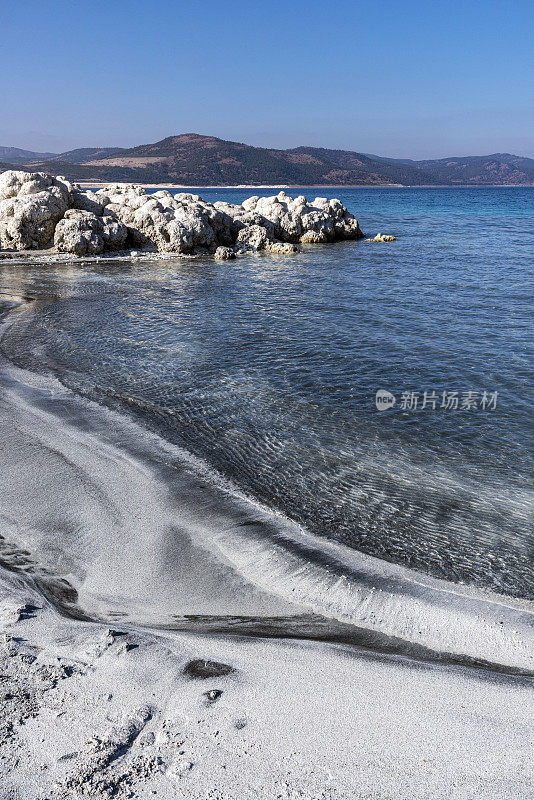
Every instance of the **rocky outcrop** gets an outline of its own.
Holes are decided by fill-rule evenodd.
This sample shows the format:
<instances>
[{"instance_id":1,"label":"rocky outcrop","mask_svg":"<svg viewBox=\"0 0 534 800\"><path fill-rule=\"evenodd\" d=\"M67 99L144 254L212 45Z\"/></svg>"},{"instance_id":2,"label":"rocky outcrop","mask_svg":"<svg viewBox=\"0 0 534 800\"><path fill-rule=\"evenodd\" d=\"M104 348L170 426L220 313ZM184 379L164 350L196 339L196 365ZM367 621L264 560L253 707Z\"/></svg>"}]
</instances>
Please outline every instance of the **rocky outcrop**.
<instances>
[{"instance_id":1,"label":"rocky outcrop","mask_svg":"<svg viewBox=\"0 0 534 800\"><path fill-rule=\"evenodd\" d=\"M254 224L247 227L241 228L238 233L235 248L236 251L242 253L250 251L256 252L263 251L273 254L290 254L298 251L298 247L294 244L285 242L278 241L272 238L271 229L268 229L258 224Z\"/></svg>"},{"instance_id":2,"label":"rocky outcrop","mask_svg":"<svg viewBox=\"0 0 534 800\"><path fill-rule=\"evenodd\" d=\"M105 212L115 214L130 230L132 241L139 247L151 246L162 252L189 253L201 251L215 251L218 245L229 246L234 245L236 233L231 218L196 195L181 193L174 195L164 190L149 194L141 187L124 184L115 184L98 191L96 195L97 202L101 203Z\"/></svg>"},{"instance_id":3,"label":"rocky outcrop","mask_svg":"<svg viewBox=\"0 0 534 800\"><path fill-rule=\"evenodd\" d=\"M112 184L95 192L85 191L61 178L55 178L45 174L10 171L0 175L0 246L16 250L55 247L57 251L82 256L100 254L107 251L119 251L127 247L143 248L172 253L209 253L220 259L227 259L244 252L264 252L284 254L295 252L299 243L311 244L363 238L358 223L340 201L317 198L309 203L303 195L293 199L283 192L271 197L251 197L240 205L219 202L212 205L193 193L174 193L165 190L149 193L142 187L130 184Z\"/></svg>"},{"instance_id":4,"label":"rocky outcrop","mask_svg":"<svg viewBox=\"0 0 534 800\"><path fill-rule=\"evenodd\" d=\"M236 244L241 251L258 251L266 249L273 239L272 231L267 229L259 224L252 224L240 229L237 235Z\"/></svg>"},{"instance_id":5,"label":"rocky outcrop","mask_svg":"<svg viewBox=\"0 0 534 800\"><path fill-rule=\"evenodd\" d=\"M266 252L273 254L285 255L298 252L299 248L294 244L276 241L272 241L274 242L269 242L265 248Z\"/></svg>"}]
</instances>

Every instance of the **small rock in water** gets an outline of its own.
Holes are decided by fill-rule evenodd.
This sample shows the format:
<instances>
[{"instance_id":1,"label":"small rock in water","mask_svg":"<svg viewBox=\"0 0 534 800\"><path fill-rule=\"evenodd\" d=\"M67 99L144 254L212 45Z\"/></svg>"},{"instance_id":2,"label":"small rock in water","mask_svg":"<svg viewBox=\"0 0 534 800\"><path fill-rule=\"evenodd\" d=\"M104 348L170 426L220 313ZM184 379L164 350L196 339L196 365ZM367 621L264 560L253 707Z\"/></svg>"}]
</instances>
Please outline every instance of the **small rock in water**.
<instances>
[{"instance_id":1,"label":"small rock in water","mask_svg":"<svg viewBox=\"0 0 534 800\"><path fill-rule=\"evenodd\" d=\"M225 246L220 246L215 250L214 257L217 260L228 260L235 259L236 255L233 249L229 247Z\"/></svg>"},{"instance_id":2,"label":"small rock in water","mask_svg":"<svg viewBox=\"0 0 534 800\"><path fill-rule=\"evenodd\" d=\"M379 233L373 238L368 240L369 241L382 242L391 242L396 240L396 237L392 235L387 235Z\"/></svg>"}]
</instances>

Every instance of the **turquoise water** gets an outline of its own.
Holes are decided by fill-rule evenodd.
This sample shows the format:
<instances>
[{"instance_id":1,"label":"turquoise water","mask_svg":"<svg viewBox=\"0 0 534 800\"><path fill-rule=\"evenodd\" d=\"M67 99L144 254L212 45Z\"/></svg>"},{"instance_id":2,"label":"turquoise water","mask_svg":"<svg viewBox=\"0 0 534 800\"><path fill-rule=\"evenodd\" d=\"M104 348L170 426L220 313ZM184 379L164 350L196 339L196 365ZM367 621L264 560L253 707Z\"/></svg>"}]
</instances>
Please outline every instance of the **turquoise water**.
<instances>
[{"instance_id":1,"label":"turquoise water","mask_svg":"<svg viewBox=\"0 0 534 800\"><path fill-rule=\"evenodd\" d=\"M399 238L393 243L352 242L307 247L293 256L250 255L224 264L207 258L76 262L66 265L10 265L0 262L0 288L40 297L38 316L14 325L2 348L16 364L57 374L67 385L100 402L116 406L203 459L252 496L295 519L317 535L335 539L367 553L441 577L524 597L533 597L533 344L534 188L511 189L382 189L291 190L296 195L339 197L357 217L366 236L391 232ZM241 202L252 190L196 190L205 200ZM458 392L459 406L471 391L478 408L441 408L443 393ZM378 388L396 395L394 408L379 412L374 401ZM403 393L418 393L418 408L402 408ZM436 394L436 408L421 408L424 392ZM496 406L481 408L483 392Z\"/></svg>"}]
</instances>

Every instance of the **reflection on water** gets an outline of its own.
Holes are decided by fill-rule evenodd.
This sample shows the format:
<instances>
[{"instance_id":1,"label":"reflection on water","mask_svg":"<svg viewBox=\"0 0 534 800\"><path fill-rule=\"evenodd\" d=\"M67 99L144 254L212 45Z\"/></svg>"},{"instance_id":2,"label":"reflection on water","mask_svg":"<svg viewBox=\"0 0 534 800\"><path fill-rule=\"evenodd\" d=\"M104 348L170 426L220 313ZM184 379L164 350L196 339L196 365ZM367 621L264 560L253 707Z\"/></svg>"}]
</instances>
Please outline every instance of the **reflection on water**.
<instances>
[{"instance_id":1,"label":"reflection on water","mask_svg":"<svg viewBox=\"0 0 534 800\"><path fill-rule=\"evenodd\" d=\"M6 354L25 367L55 370L68 385L96 399L125 408L169 438L202 457L245 490L321 534L371 554L444 577L527 597L534 596L532 569L532 425L531 402L532 370L529 274L534 244L525 235L525 218L534 211L533 189L421 190L387 191L358 189L335 192L357 214L365 233L392 232L400 237L392 246L361 242L308 248L293 257L250 256L225 264L198 258L13 267L0 261L0 289L39 297L38 314L28 326L21 318L3 344ZM380 387L400 397L404 391L498 391L497 408L492 411L430 410L377 412L373 398ZM224 199L241 200L241 195L225 190ZM222 199L205 190L206 199Z\"/></svg>"}]
</instances>

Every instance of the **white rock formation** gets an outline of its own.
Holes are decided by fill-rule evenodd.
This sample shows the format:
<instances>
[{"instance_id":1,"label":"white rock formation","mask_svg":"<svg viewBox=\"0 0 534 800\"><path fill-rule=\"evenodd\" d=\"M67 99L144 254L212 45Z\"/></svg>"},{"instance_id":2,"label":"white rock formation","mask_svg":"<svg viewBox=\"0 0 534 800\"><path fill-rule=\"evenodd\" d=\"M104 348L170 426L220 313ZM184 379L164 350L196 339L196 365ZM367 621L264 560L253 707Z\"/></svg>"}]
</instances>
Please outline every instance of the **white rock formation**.
<instances>
[{"instance_id":1,"label":"white rock formation","mask_svg":"<svg viewBox=\"0 0 534 800\"><path fill-rule=\"evenodd\" d=\"M294 253L299 252L298 248L295 244L276 241L268 243L265 248L266 252L273 254L277 254L281 255Z\"/></svg>"},{"instance_id":2,"label":"white rock formation","mask_svg":"<svg viewBox=\"0 0 534 800\"><path fill-rule=\"evenodd\" d=\"M244 251L248 250L257 251L264 250L273 239L271 231L257 224L253 224L246 227L241 228L238 233L236 243L238 247Z\"/></svg>"},{"instance_id":3,"label":"white rock formation","mask_svg":"<svg viewBox=\"0 0 534 800\"><path fill-rule=\"evenodd\" d=\"M143 187L130 184L112 184L95 192L85 191L63 179L39 173L9 171L0 175L0 246L16 250L45 248L54 245L58 251L82 256L120 250L129 247L156 249L161 252L214 254L219 259L231 257L228 252L262 251L285 254L295 252L297 243L321 243L344 239L357 239L363 236L357 222L340 201L317 197L310 204L303 195L293 199L283 192L271 197L251 197L240 205L218 202L213 205L190 193L173 193L163 190L149 194Z\"/></svg>"},{"instance_id":4,"label":"white rock formation","mask_svg":"<svg viewBox=\"0 0 534 800\"><path fill-rule=\"evenodd\" d=\"M243 226L258 225L266 229L270 238L293 243L311 243L328 242L344 239L358 239L363 237L357 222L340 201L317 197L309 204L303 195L293 199L282 190L277 196L259 198L254 196L244 201L241 206L224 203L215 203L216 208L222 210Z\"/></svg>"},{"instance_id":5,"label":"white rock formation","mask_svg":"<svg viewBox=\"0 0 534 800\"><path fill-rule=\"evenodd\" d=\"M143 188L129 184L114 184L96 192L97 202L101 203L105 211L113 213L129 228L134 243L138 246L152 246L163 252L191 253L204 250L213 251L220 245L225 246L233 245L236 236L231 218L210 204L203 201L196 195L181 193L174 195L167 191L159 191L150 195Z\"/></svg>"},{"instance_id":6,"label":"white rock formation","mask_svg":"<svg viewBox=\"0 0 534 800\"><path fill-rule=\"evenodd\" d=\"M29 173L21 171L8 171L0 174L0 244L3 248L19 250L47 248L51 246L56 224L63 216L71 204L72 185L65 180L40 173Z\"/></svg>"}]
</instances>

